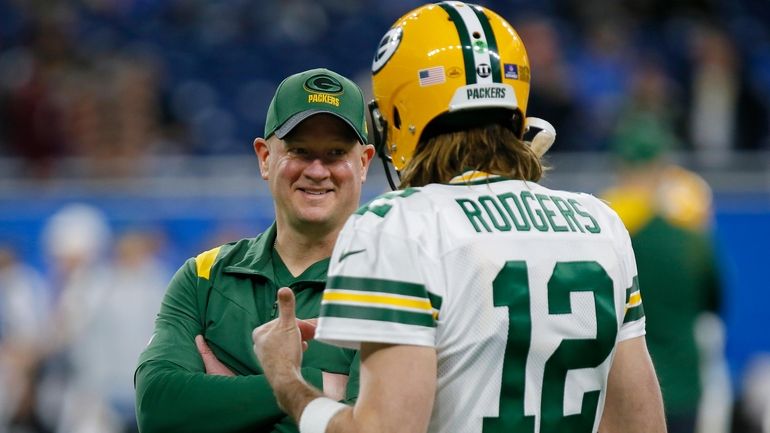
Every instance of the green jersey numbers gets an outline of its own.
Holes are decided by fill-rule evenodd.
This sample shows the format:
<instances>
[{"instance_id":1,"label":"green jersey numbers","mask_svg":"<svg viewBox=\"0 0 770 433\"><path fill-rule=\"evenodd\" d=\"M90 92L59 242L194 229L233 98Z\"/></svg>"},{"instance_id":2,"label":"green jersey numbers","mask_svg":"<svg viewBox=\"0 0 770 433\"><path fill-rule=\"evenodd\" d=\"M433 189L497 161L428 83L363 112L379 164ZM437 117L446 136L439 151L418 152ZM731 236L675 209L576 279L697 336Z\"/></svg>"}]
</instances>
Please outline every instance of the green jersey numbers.
<instances>
[{"instance_id":1,"label":"green jersey numbers","mask_svg":"<svg viewBox=\"0 0 770 433\"><path fill-rule=\"evenodd\" d=\"M407 189L388 192L381 195L373 200L369 203L359 208L354 214L362 215L368 212L371 212L382 218L390 211L393 206L391 202L393 199L401 197L406 198L421 190L414 188L405 188Z\"/></svg>"},{"instance_id":2,"label":"green jersey numbers","mask_svg":"<svg viewBox=\"0 0 770 433\"><path fill-rule=\"evenodd\" d=\"M612 352L618 330L618 325L614 301L613 283L609 275L596 261L557 262L547 284L548 318L559 315L572 314L571 301L573 293L586 292L592 294L595 318L584 309L581 320L595 320L595 338L574 339L562 338L555 351L546 359L542 356L529 356L531 351L533 322L530 306L530 290L527 264L523 261L508 261L493 282L493 298L495 307L507 307L509 319L508 336L503 365L499 412L499 417L483 419L483 433L512 432L539 433L591 433L597 418L600 390L584 392L578 413L566 415L565 396L568 375L574 370L598 368ZM527 368L538 370L542 368L542 382L539 387L540 412L539 429L535 429L536 415L526 415L525 394L535 391L526 389L531 382L527 376Z\"/></svg>"},{"instance_id":3,"label":"green jersey numbers","mask_svg":"<svg viewBox=\"0 0 770 433\"><path fill-rule=\"evenodd\" d=\"M530 307L530 297L528 281L528 270L524 261L508 261L493 282L493 298L495 307L509 307L509 319L508 340L505 351L500 399L500 418L485 418L482 431L486 433L506 432L534 432L534 416L525 416L525 390L526 377L525 373L527 358L530 349L532 321Z\"/></svg>"}]
</instances>

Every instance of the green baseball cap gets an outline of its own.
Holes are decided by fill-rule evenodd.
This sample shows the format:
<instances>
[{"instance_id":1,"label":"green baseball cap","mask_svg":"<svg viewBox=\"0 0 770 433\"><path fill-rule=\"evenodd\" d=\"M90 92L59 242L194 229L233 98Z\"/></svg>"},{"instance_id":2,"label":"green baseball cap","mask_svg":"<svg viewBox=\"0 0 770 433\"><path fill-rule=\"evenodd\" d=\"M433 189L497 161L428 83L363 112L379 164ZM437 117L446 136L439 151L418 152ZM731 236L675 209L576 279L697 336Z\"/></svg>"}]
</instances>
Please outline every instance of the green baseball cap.
<instances>
[{"instance_id":1,"label":"green baseball cap","mask_svg":"<svg viewBox=\"0 0 770 433\"><path fill-rule=\"evenodd\" d=\"M355 132L363 144L368 143L368 134L366 122L364 97L360 87L351 80L328 69L318 68L292 75L283 80L278 87L268 109L265 128L265 138L275 134L278 138L282 139L304 120L316 114L325 113L335 115L347 123Z\"/></svg>"}]
</instances>

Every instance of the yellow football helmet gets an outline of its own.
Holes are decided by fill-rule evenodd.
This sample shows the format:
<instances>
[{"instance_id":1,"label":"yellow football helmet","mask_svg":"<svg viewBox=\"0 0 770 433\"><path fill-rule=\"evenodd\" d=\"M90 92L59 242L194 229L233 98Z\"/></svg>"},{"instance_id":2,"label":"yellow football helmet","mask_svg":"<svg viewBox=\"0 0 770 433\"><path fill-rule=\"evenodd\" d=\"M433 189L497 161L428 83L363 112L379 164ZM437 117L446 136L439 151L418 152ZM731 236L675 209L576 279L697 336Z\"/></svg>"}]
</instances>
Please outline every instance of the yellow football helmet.
<instances>
[{"instance_id":1,"label":"yellow football helmet","mask_svg":"<svg viewBox=\"0 0 770 433\"><path fill-rule=\"evenodd\" d=\"M457 1L445 1L420 7L401 17L382 38L372 63L374 100L370 106L375 129L375 143L381 156L386 159L389 155L395 168L400 171L409 162L418 143L432 134L485 121L494 121L497 115L511 122L512 129L520 136L524 133L528 97L530 88L530 66L523 42L510 24L496 13L486 8Z\"/></svg>"}]
</instances>

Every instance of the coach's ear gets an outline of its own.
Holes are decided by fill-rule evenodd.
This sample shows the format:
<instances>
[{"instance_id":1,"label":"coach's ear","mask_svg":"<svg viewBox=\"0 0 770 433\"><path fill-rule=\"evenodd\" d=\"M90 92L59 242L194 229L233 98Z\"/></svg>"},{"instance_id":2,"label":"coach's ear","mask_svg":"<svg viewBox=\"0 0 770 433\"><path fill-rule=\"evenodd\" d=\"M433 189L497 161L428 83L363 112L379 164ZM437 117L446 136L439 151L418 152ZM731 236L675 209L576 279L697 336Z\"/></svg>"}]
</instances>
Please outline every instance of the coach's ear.
<instances>
[{"instance_id":1,"label":"coach's ear","mask_svg":"<svg viewBox=\"0 0 770 433\"><path fill-rule=\"evenodd\" d=\"M261 177L266 180L269 178L269 168L268 161L270 154L270 150L269 146L267 142L264 138L258 137L253 142L254 150L258 158Z\"/></svg>"},{"instance_id":2,"label":"coach's ear","mask_svg":"<svg viewBox=\"0 0 770 433\"><path fill-rule=\"evenodd\" d=\"M375 149L373 145L369 144L365 144L361 146L361 161L362 165L361 182L365 182L370 164L375 154Z\"/></svg>"}]
</instances>

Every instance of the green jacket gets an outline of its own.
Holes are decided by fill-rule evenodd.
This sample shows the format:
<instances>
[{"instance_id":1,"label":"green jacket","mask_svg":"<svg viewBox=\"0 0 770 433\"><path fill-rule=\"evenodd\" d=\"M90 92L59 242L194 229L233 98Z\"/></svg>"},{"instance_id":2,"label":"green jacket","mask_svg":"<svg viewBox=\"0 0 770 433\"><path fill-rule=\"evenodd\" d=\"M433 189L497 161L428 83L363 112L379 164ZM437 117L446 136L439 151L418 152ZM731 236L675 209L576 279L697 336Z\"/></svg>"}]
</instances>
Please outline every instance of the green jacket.
<instances>
[{"instance_id":1,"label":"green jacket","mask_svg":"<svg viewBox=\"0 0 770 433\"><path fill-rule=\"evenodd\" d=\"M142 433L201 432L297 432L296 425L277 405L271 389L253 352L251 334L254 328L275 318L277 313L276 294L279 287L286 285L295 290L297 318L313 318L319 315L321 295L325 285L329 259L322 260L312 265L296 278L292 277L273 247L277 230L273 224L267 231L252 239L245 239L216 248L187 261L174 276L168 288L155 324L155 333L140 358L135 377L138 426ZM359 361L357 352L312 341L303 356L302 375L310 384L322 388L321 371L350 375L347 392L349 402L357 398ZM194 341L197 334L203 335L217 358L231 369L237 377L207 375Z\"/></svg>"}]
</instances>

